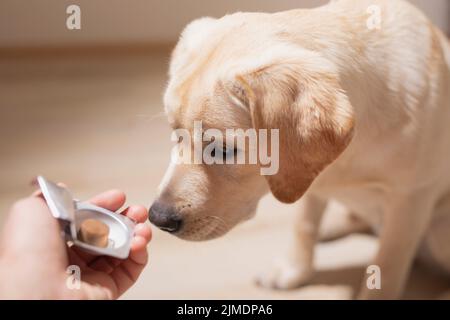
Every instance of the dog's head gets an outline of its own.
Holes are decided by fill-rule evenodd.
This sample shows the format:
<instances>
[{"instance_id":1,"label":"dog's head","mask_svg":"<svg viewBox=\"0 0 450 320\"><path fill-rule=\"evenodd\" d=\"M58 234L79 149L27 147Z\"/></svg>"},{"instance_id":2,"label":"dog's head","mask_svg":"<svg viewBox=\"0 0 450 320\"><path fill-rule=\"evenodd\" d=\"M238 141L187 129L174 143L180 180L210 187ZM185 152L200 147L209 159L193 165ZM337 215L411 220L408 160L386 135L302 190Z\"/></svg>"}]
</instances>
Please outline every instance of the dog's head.
<instances>
[{"instance_id":1,"label":"dog's head","mask_svg":"<svg viewBox=\"0 0 450 320\"><path fill-rule=\"evenodd\" d=\"M177 146L184 149L183 153L192 148L191 160L195 156L195 141L187 149L184 141L189 135L215 157L227 158L241 154L248 160L253 149L249 147L240 150L217 136L206 143L203 134L209 129L213 129L227 137L226 129L278 129L277 141L269 139L271 149L279 148L279 169L271 175L261 175L261 161L242 164L207 164L203 161L191 163L172 161L160 186L158 197L150 209L150 220L157 226L182 238L192 240L205 240L220 236L240 222L253 216L259 199L269 190L282 202L291 203L299 199L306 191L319 173L339 156L349 143L353 135L354 121L353 109L339 83L338 73L331 64L317 53L286 42L285 35L277 31L276 26L264 28L263 16L255 18L238 14L217 20L206 18L194 22L186 28L173 54L169 73L170 79L164 98L166 112L171 126L179 132L185 133ZM196 132L195 123L201 121L203 133ZM179 148L174 157L180 157Z\"/></svg>"}]
</instances>

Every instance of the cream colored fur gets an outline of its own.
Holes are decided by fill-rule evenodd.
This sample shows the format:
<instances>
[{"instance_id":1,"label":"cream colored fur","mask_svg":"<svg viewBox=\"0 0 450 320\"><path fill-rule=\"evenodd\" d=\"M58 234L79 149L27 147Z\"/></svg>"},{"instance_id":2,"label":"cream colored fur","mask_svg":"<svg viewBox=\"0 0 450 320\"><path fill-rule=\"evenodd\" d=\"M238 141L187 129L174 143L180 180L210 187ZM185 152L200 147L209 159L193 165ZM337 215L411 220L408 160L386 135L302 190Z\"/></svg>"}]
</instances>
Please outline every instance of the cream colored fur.
<instances>
[{"instance_id":1,"label":"cream colored fur","mask_svg":"<svg viewBox=\"0 0 450 320\"><path fill-rule=\"evenodd\" d=\"M238 223L253 216L260 197L270 190L279 200L290 203L302 198L295 230L296 237L286 261L259 279L264 287L291 288L307 283L313 273L313 253L322 214L329 199L336 199L380 234L380 248L373 262L380 267L382 274L382 290L369 290L364 280L358 298L397 298L401 295L413 260L421 247L428 259L450 271L450 165L450 48L447 39L419 10L403 0L341 0L313 10L295 10L273 14L255 13L237 13L218 19L206 18L195 21L186 28L173 54L170 70L170 79L164 99L169 121L174 128L192 129L193 120L202 120L206 128L280 128L280 171L276 176L261 177L257 165L222 166L190 165L172 165L160 189L159 200L174 206L183 217L185 226L177 235L184 239L201 240L220 236ZM379 29L368 28L368 7L375 4L381 9L381 24Z\"/></svg>"}]
</instances>

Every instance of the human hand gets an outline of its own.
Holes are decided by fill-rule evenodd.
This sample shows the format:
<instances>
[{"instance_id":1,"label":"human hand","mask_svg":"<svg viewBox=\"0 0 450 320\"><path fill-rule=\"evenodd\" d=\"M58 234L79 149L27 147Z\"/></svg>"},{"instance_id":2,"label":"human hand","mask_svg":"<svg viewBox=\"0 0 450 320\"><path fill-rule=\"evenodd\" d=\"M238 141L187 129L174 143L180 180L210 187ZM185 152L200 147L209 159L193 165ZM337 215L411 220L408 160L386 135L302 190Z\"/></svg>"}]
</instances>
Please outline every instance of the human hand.
<instances>
[{"instance_id":1,"label":"human hand","mask_svg":"<svg viewBox=\"0 0 450 320\"><path fill-rule=\"evenodd\" d=\"M146 246L151 239L151 228L145 223L147 219L147 210L142 206L132 206L126 209L122 213L137 223L129 257L124 260L103 256L95 256L88 254L73 246L69 248L61 236L58 221L52 216L44 200L38 196L33 196L19 201L13 206L7 219L0 240L0 298L17 299L116 299L133 285L147 263L148 258ZM118 210L125 202L125 195L122 191L112 190L95 197L89 201L98 206L114 211ZM79 289L71 289L66 285L68 277L66 270L69 265L77 265L81 272L81 283Z\"/></svg>"}]
</instances>

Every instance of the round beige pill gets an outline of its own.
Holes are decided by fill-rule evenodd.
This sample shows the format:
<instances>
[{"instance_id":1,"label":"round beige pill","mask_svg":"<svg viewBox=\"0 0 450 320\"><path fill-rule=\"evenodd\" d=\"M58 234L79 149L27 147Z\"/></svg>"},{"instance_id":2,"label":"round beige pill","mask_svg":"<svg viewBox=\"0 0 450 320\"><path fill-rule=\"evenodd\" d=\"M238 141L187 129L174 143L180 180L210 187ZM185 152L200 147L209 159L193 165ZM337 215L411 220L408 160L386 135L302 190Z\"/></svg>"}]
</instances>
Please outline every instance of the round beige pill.
<instances>
[{"instance_id":1,"label":"round beige pill","mask_svg":"<svg viewBox=\"0 0 450 320\"><path fill-rule=\"evenodd\" d=\"M93 245L99 247L107 247L108 244L109 228L106 224L98 220L94 219L86 219L81 223L78 236L80 240L88 244Z\"/></svg>"}]
</instances>

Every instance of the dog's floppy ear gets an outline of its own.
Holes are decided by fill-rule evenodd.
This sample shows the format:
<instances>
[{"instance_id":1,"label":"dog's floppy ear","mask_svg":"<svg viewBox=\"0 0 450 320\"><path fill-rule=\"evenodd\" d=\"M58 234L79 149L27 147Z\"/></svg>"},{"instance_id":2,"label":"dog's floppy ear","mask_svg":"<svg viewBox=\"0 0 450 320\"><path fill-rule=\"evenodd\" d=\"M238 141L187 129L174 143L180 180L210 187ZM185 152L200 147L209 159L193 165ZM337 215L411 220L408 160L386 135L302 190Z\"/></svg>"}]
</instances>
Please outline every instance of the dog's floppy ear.
<instances>
[{"instance_id":1,"label":"dog's floppy ear","mask_svg":"<svg viewBox=\"0 0 450 320\"><path fill-rule=\"evenodd\" d=\"M353 109L346 95L340 86L337 74L322 67L317 68L317 63L306 63L300 59L287 57L269 63L247 72L235 75L233 82L228 85L228 92L249 109L255 129L279 129L279 170L275 175L266 176L271 190L275 197L282 202L291 203L299 199L306 191L319 173L342 153L353 137L354 117Z\"/></svg>"}]
</instances>

